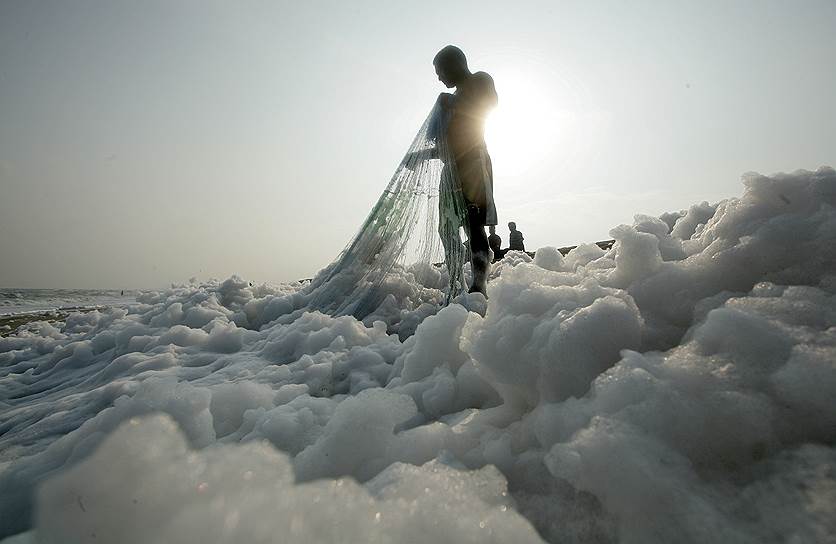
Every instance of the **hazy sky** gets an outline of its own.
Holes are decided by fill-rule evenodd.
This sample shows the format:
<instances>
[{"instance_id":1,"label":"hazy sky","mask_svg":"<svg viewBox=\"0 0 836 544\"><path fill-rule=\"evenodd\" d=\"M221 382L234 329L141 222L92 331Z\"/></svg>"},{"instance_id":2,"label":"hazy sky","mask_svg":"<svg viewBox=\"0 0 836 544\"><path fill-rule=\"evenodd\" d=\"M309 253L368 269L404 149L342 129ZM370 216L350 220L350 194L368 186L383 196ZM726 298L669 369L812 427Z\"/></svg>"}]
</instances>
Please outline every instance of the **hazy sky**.
<instances>
[{"instance_id":1,"label":"hazy sky","mask_svg":"<svg viewBox=\"0 0 836 544\"><path fill-rule=\"evenodd\" d=\"M501 99L487 135L496 170L495 188L500 224L516 219L529 248L607 239L609 229L639 213L655 214L741 194L740 174L751 170L767 173L836 164L836 1L482 2L72 1L0 0L0 287L154 287L199 278L241 276L254 281L281 281L309 277L338 254L368 214L442 88L430 63L437 49L450 42L464 48L472 68L492 73ZM507 228L497 229L507 244Z\"/></svg>"}]
</instances>

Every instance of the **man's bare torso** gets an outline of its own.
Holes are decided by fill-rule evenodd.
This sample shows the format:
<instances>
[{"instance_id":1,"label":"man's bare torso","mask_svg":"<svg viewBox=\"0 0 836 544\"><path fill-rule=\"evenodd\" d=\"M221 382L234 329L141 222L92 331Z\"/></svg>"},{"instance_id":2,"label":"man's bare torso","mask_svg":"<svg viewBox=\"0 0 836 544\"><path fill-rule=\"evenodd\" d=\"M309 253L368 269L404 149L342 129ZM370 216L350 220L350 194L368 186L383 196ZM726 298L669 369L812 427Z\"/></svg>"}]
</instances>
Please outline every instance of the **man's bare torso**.
<instances>
[{"instance_id":1,"label":"man's bare torso","mask_svg":"<svg viewBox=\"0 0 836 544\"><path fill-rule=\"evenodd\" d=\"M457 85L453 112L448 127L448 140L455 159L463 193L468 202L482 208L486 206L488 197L485 185L492 182L488 170L490 166L484 139L485 120L488 113L497 104L497 96L492 78L486 72L476 72Z\"/></svg>"},{"instance_id":2,"label":"man's bare torso","mask_svg":"<svg viewBox=\"0 0 836 544\"><path fill-rule=\"evenodd\" d=\"M491 76L484 72L476 72L458 85L455 94L455 108L449 124L448 135L450 145L457 160L461 158L474 149L484 147L484 131L485 119L490 109L497 104L497 96Z\"/></svg>"}]
</instances>

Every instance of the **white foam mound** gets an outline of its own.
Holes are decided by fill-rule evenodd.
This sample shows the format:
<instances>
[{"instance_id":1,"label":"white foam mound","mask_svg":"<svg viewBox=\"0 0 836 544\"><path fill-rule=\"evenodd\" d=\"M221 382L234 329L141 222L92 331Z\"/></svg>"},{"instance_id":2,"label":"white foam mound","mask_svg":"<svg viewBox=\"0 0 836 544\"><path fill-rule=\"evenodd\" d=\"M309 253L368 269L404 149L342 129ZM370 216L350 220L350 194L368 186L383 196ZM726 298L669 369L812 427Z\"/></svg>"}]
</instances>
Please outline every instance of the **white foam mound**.
<instances>
[{"instance_id":1,"label":"white foam mound","mask_svg":"<svg viewBox=\"0 0 836 544\"><path fill-rule=\"evenodd\" d=\"M427 269L396 269L384 283L389 295L364 321L304 311L311 290L300 285L252 286L237 278L142 294L131 308L72 315L63 327L46 324L0 341L0 536L30 531L15 541L193 542L391 541L710 542L825 542L836 533L836 188L836 171L825 168L772 176L746 175L743 196L614 227L615 246L608 252L588 243L564 256L552 248L540 249L534 259L513 251L493 269L488 302L472 294L439 311L443 273Z\"/></svg>"},{"instance_id":2,"label":"white foam mound","mask_svg":"<svg viewBox=\"0 0 836 544\"><path fill-rule=\"evenodd\" d=\"M143 420L133 419L120 426L90 457L47 482L38 492L37 537L44 543L82 542L90 540L128 544L152 542L255 542L431 542L466 543L541 542L531 525L511 508L504 477L493 467L464 472L433 461L422 466L392 464L364 487L351 478L321 480L295 485L291 460L264 441L251 441L241 445L225 445L192 452L175 422L167 416L152 416Z\"/></svg>"}]
</instances>

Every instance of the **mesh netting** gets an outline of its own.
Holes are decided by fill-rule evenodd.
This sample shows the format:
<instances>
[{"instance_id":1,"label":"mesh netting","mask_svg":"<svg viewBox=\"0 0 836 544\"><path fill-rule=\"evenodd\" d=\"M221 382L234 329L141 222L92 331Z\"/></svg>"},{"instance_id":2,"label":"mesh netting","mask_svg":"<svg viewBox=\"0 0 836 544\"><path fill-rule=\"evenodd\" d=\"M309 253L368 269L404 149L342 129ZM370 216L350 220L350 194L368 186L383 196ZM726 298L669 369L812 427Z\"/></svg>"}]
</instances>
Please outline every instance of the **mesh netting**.
<instances>
[{"instance_id":1,"label":"mesh netting","mask_svg":"<svg viewBox=\"0 0 836 544\"><path fill-rule=\"evenodd\" d=\"M379 306L384 296L381 286L395 270L420 263L430 266L444 264L449 276L449 285L445 295L445 304L464 290L464 267L468 250L467 244L462 242L460 228L468 232L466 206L457 177L452 154L446 138L450 112L438 100L429 114L390 181L357 234L340 255L311 285L313 296L308 308L333 315L353 315L361 320Z\"/></svg>"}]
</instances>

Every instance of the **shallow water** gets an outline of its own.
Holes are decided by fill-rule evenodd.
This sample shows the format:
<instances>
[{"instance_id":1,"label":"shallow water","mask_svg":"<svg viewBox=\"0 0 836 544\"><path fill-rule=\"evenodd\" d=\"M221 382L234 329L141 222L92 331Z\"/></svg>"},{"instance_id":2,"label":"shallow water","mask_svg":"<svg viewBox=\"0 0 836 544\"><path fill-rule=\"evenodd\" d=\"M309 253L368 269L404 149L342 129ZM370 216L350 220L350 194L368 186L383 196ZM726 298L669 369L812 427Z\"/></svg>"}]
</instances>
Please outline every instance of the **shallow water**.
<instances>
[{"instance_id":1,"label":"shallow water","mask_svg":"<svg viewBox=\"0 0 836 544\"><path fill-rule=\"evenodd\" d=\"M135 302L136 291L130 290L116 290L108 289L104 290L90 289L32 289L0 288L0 315L15 314L50 310L97 306L115 306L120 307Z\"/></svg>"}]
</instances>

